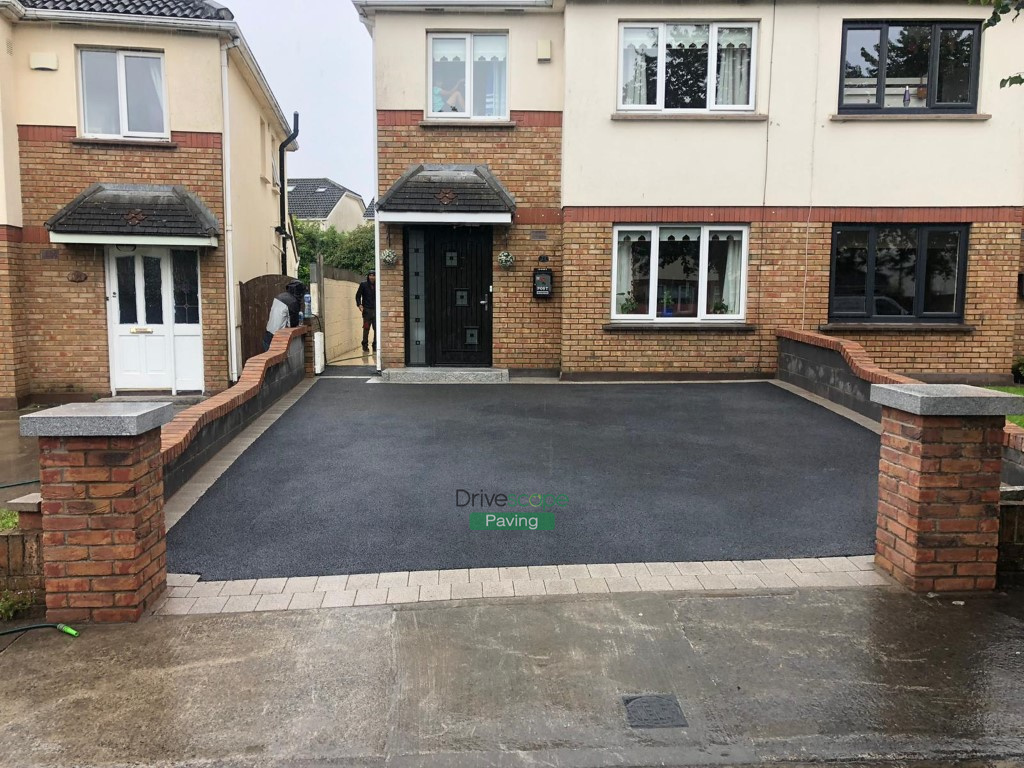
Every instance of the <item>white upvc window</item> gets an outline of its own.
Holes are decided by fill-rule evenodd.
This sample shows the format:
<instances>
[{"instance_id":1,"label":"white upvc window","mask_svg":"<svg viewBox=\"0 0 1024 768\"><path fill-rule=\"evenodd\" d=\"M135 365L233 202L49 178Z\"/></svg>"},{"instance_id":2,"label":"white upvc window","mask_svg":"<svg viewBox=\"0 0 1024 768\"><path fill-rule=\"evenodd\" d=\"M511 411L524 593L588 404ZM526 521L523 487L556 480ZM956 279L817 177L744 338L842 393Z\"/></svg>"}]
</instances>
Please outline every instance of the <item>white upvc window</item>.
<instances>
[{"instance_id":1,"label":"white upvc window","mask_svg":"<svg viewBox=\"0 0 1024 768\"><path fill-rule=\"evenodd\" d=\"M120 138L167 139L170 135L168 124L166 87L163 54L128 50L80 49L79 54L79 85L81 136L95 138Z\"/></svg>"},{"instance_id":2,"label":"white upvc window","mask_svg":"<svg viewBox=\"0 0 1024 768\"><path fill-rule=\"evenodd\" d=\"M625 111L705 112L715 111L751 111L755 108L757 40L758 24L750 22L629 22L620 24L619 52L618 109Z\"/></svg>"},{"instance_id":3,"label":"white upvc window","mask_svg":"<svg viewBox=\"0 0 1024 768\"><path fill-rule=\"evenodd\" d=\"M427 114L429 118L492 120L508 120L508 32L481 32L477 33L432 33L428 35L428 75Z\"/></svg>"},{"instance_id":4,"label":"white upvc window","mask_svg":"<svg viewBox=\"0 0 1024 768\"><path fill-rule=\"evenodd\" d=\"M612 260L612 284L611 317L613 321L645 321L676 323L739 321L745 319L749 236L749 227L742 225L708 225L681 224L656 226L640 225L615 226Z\"/></svg>"}]
</instances>

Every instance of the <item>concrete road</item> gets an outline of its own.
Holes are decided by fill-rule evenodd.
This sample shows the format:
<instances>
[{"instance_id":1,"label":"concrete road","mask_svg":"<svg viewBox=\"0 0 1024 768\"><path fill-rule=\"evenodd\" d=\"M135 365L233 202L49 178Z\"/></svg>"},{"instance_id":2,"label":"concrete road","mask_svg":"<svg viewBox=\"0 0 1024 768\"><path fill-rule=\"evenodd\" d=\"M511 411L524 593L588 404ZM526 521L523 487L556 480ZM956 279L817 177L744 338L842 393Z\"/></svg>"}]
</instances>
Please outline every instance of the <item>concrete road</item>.
<instances>
[{"instance_id":1,"label":"concrete road","mask_svg":"<svg viewBox=\"0 0 1024 768\"><path fill-rule=\"evenodd\" d=\"M767 382L737 384L430 386L364 383L360 380L322 379L244 453L169 532L169 570L212 580L482 567L621 562L664 562L859 555L874 553L879 441L877 434ZM555 530L471 531L470 512L520 510L484 506L486 497L544 494L565 499L554 511Z\"/></svg>"},{"instance_id":2,"label":"concrete road","mask_svg":"<svg viewBox=\"0 0 1024 768\"><path fill-rule=\"evenodd\" d=\"M85 628L78 641L55 633L33 633L0 652L0 762L7 768L58 766L426 766L666 766L828 761L865 763L924 760L938 766L969 758L1013 764L1024 756L1024 593L955 603L885 590L818 591L693 598L672 593L533 598L238 615L150 618L135 626ZM628 726L622 697L640 694L676 695L688 725L681 728L635 729Z\"/></svg>"}]
</instances>

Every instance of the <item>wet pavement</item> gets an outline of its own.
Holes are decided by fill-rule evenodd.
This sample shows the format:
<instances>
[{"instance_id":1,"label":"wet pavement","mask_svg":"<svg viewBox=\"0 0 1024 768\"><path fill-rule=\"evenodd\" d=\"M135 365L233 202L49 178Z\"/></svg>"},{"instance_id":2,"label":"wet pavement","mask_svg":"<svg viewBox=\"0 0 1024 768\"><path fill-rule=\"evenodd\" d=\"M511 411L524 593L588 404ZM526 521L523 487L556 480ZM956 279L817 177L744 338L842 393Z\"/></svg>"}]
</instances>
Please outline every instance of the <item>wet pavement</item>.
<instances>
[{"instance_id":1,"label":"wet pavement","mask_svg":"<svg viewBox=\"0 0 1024 768\"><path fill-rule=\"evenodd\" d=\"M1024 593L955 602L917 597L893 590L816 591L719 597L654 594L554 597L196 617L152 617L135 626L85 628L78 641L53 633L25 635L0 655L0 763L14 767L81 765L240 766L670 766L782 762L887 763L921 760L944 766L968 758L1011 766L1024 757ZM656 693L676 695L688 725L682 728L635 729L627 725L622 697Z\"/></svg>"}]
</instances>

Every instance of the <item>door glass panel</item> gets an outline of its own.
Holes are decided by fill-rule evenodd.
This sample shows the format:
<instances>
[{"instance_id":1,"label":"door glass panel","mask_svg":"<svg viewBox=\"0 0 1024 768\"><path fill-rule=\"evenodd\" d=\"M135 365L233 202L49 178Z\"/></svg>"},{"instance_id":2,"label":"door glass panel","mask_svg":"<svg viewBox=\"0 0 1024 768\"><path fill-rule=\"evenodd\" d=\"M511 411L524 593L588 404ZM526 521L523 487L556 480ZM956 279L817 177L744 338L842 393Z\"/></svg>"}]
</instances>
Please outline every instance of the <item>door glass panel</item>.
<instances>
[{"instance_id":1,"label":"door glass panel","mask_svg":"<svg viewBox=\"0 0 1024 768\"><path fill-rule=\"evenodd\" d=\"M138 323L136 296L135 267L135 256L123 256L116 258L117 292L119 312L119 324L126 325L134 325Z\"/></svg>"},{"instance_id":2,"label":"door glass panel","mask_svg":"<svg viewBox=\"0 0 1024 768\"><path fill-rule=\"evenodd\" d=\"M738 231L711 231L708 247L706 311L707 315L735 315L740 313L743 261L742 249L743 241L743 233Z\"/></svg>"},{"instance_id":3,"label":"door glass panel","mask_svg":"<svg viewBox=\"0 0 1024 768\"><path fill-rule=\"evenodd\" d=\"M866 294L869 248L869 233L865 230L840 230L836 236L835 270L832 309L833 314L866 314Z\"/></svg>"},{"instance_id":4,"label":"door glass panel","mask_svg":"<svg viewBox=\"0 0 1024 768\"><path fill-rule=\"evenodd\" d=\"M894 25L889 27L888 48L886 64L885 107L927 108L927 91L931 54L931 41L932 27L928 25L910 25L900 26Z\"/></svg>"},{"instance_id":5,"label":"door glass panel","mask_svg":"<svg viewBox=\"0 0 1024 768\"><path fill-rule=\"evenodd\" d=\"M971 71L976 31L972 29L944 29L940 31L938 63L938 91L935 102L945 104L963 104L971 102Z\"/></svg>"},{"instance_id":6,"label":"door glass panel","mask_svg":"<svg viewBox=\"0 0 1024 768\"><path fill-rule=\"evenodd\" d=\"M197 252L185 250L174 250L172 254L173 286L174 294L174 323L179 324L199 324L199 281Z\"/></svg>"},{"instance_id":7,"label":"door glass panel","mask_svg":"<svg viewBox=\"0 0 1024 768\"><path fill-rule=\"evenodd\" d=\"M660 231L657 297L657 314L661 317L697 317L701 229L697 228L674 228L662 227Z\"/></svg>"},{"instance_id":8,"label":"door glass panel","mask_svg":"<svg viewBox=\"0 0 1024 768\"><path fill-rule=\"evenodd\" d=\"M879 228L876 255L874 293L874 315L913 315L916 292L916 282L918 230L914 227Z\"/></svg>"},{"instance_id":9,"label":"door glass panel","mask_svg":"<svg viewBox=\"0 0 1024 768\"><path fill-rule=\"evenodd\" d=\"M83 99L84 114L83 121L86 134L116 135L121 133L119 106L117 63L117 53L110 51L82 51L81 56Z\"/></svg>"},{"instance_id":10,"label":"door glass panel","mask_svg":"<svg viewBox=\"0 0 1024 768\"><path fill-rule=\"evenodd\" d=\"M150 56L125 56L125 81L127 100L128 128L131 133L164 133L163 84L162 63L161 59Z\"/></svg>"},{"instance_id":11,"label":"door glass panel","mask_svg":"<svg viewBox=\"0 0 1024 768\"><path fill-rule=\"evenodd\" d=\"M144 295L146 319L146 325L163 325L163 307L162 286L161 259L156 257L143 256Z\"/></svg>"},{"instance_id":12,"label":"door glass panel","mask_svg":"<svg viewBox=\"0 0 1024 768\"><path fill-rule=\"evenodd\" d=\"M881 34L880 29L851 29L846 31L846 59L844 63L844 81L842 99L843 105L877 105L877 90L879 75L879 57Z\"/></svg>"},{"instance_id":13,"label":"door glass panel","mask_svg":"<svg viewBox=\"0 0 1024 768\"><path fill-rule=\"evenodd\" d=\"M954 313L956 309L957 280L959 263L961 233L957 231L939 231L928 231L923 312L928 313Z\"/></svg>"},{"instance_id":14,"label":"door glass panel","mask_svg":"<svg viewBox=\"0 0 1024 768\"><path fill-rule=\"evenodd\" d=\"M621 314L630 314L647 315L651 310L649 292L651 261L651 231L623 231L619 233L616 261L617 279L616 313Z\"/></svg>"}]
</instances>

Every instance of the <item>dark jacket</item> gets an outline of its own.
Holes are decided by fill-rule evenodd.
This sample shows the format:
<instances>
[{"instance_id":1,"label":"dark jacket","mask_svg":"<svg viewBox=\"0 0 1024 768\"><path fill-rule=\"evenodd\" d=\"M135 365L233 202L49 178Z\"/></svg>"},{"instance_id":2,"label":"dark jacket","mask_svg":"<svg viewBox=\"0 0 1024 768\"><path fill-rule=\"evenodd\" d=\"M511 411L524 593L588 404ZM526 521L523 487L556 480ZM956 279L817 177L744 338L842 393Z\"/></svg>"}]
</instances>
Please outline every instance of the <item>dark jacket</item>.
<instances>
[{"instance_id":1,"label":"dark jacket","mask_svg":"<svg viewBox=\"0 0 1024 768\"><path fill-rule=\"evenodd\" d=\"M300 300L294 295L286 290L277 296L275 300L282 303L287 307L289 315L289 327L297 327L299 323Z\"/></svg>"},{"instance_id":2,"label":"dark jacket","mask_svg":"<svg viewBox=\"0 0 1024 768\"><path fill-rule=\"evenodd\" d=\"M364 313L370 312L371 313L375 312L376 306L376 286L368 280L364 280L359 286L356 293L355 298L357 306L362 306Z\"/></svg>"}]
</instances>

